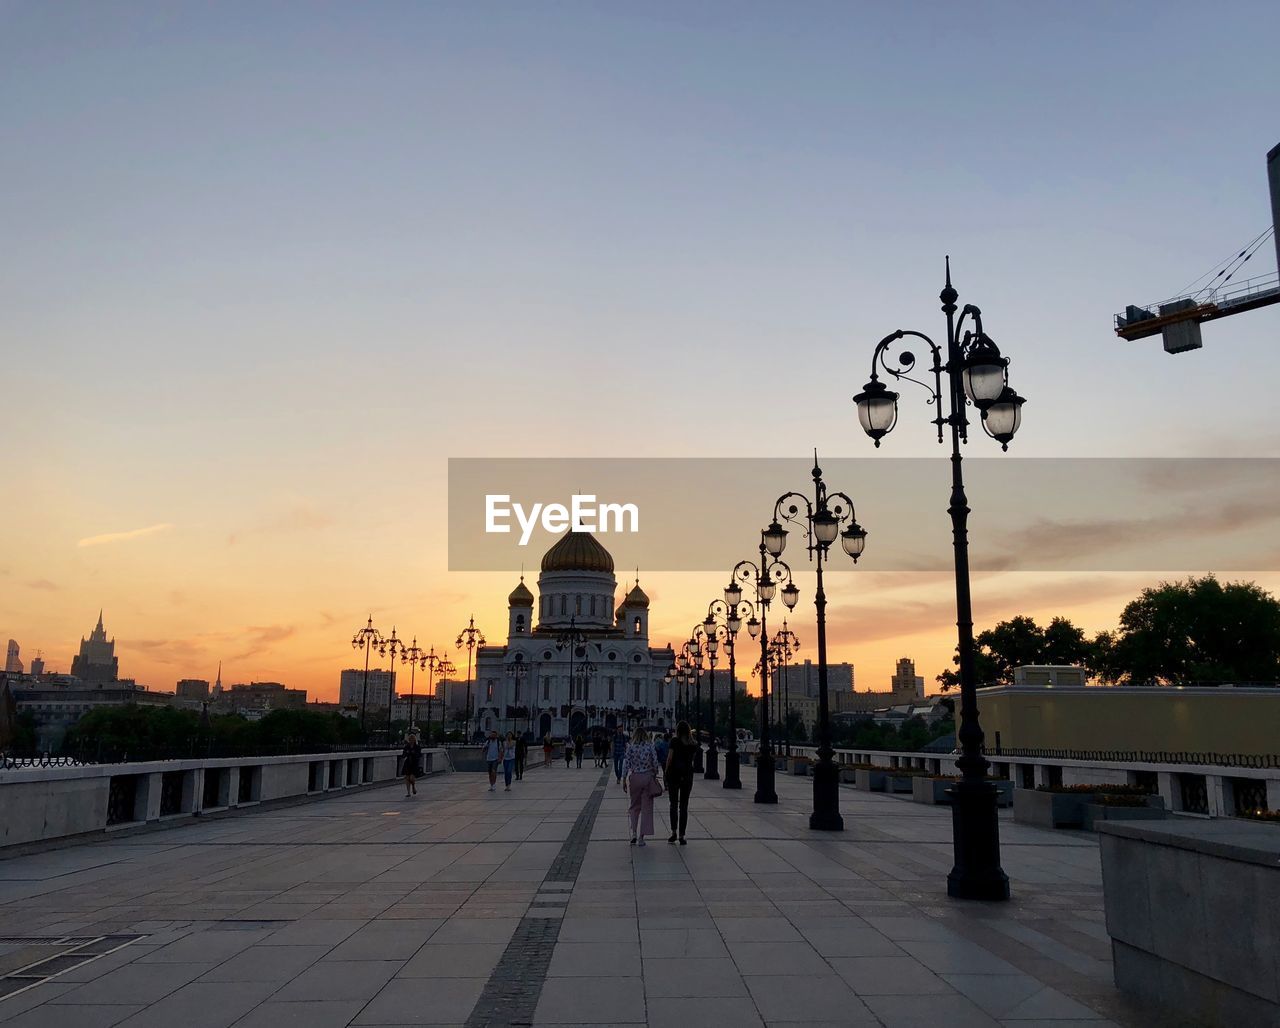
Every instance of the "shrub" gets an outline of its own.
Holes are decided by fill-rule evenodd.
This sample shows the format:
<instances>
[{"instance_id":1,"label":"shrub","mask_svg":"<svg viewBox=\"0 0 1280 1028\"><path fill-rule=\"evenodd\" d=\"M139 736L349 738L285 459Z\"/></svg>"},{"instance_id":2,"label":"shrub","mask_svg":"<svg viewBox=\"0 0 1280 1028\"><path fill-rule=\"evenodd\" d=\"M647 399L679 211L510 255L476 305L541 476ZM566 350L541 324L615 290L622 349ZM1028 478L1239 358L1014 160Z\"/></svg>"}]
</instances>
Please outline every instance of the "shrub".
<instances>
[{"instance_id":1,"label":"shrub","mask_svg":"<svg viewBox=\"0 0 1280 1028\"><path fill-rule=\"evenodd\" d=\"M1100 794L1094 798L1094 802L1099 805L1113 807L1146 807L1145 797L1140 795L1124 794Z\"/></svg>"},{"instance_id":2,"label":"shrub","mask_svg":"<svg viewBox=\"0 0 1280 1028\"><path fill-rule=\"evenodd\" d=\"M1253 810L1238 811L1236 816L1252 820L1280 824L1280 811L1271 811L1264 809L1257 809Z\"/></svg>"}]
</instances>

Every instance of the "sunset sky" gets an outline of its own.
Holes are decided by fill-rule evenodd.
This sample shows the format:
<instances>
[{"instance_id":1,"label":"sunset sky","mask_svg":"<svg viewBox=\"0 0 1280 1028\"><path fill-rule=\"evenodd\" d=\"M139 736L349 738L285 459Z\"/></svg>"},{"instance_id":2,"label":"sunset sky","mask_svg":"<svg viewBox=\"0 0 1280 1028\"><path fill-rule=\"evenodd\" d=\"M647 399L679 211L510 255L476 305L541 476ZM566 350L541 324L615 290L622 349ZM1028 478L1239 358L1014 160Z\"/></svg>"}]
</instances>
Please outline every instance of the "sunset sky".
<instances>
[{"instance_id":1,"label":"sunset sky","mask_svg":"<svg viewBox=\"0 0 1280 1028\"><path fill-rule=\"evenodd\" d=\"M183 677L281 681L331 700L364 618L427 645L449 645L472 613L492 641L503 635L512 573L447 570L448 457L794 457L797 474L766 489L772 496L803 482L813 446L833 457L934 457L937 517L945 522L949 472L922 397L905 392L900 424L878 452L860 432L850 398L866 380L873 343L897 327L944 332L936 301L947 252L962 301L979 304L1026 403L1016 456L1280 457L1275 348L1280 306L1205 325L1205 349L1170 357L1155 338L1126 344L1111 332L1114 312L1174 295L1270 223L1264 159L1276 136L1275 3L1194 4L873 4L59 3L0 2L0 330L4 399L0 406L0 633L63 672L102 608L125 675L163 691ZM832 658L856 663L859 688L886 688L896 658L911 655L930 684L954 650L954 592L948 573L889 571L871 547L862 565L830 580ZM1110 626L1139 589L1201 563L1154 572L1109 571L1103 556L1094 571L980 573L973 584L978 628L1018 614L1070 616L1091 632ZM657 644L685 638L726 575L641 570ZM716 492L678 495L690 534L722 531ZM812 575L796 560L805 596L792 624L813 657ZM1035 499L971 491L972 535L984 532L984 512ZM1266 245L1241 275L1273 273L1276 251ZM1188 526L1189 553L1222 526ZM978 433L968 452L994 458L1000 448ZM1276 590L1280 574L1231 572Z\"/></svg>"}]
</instances>

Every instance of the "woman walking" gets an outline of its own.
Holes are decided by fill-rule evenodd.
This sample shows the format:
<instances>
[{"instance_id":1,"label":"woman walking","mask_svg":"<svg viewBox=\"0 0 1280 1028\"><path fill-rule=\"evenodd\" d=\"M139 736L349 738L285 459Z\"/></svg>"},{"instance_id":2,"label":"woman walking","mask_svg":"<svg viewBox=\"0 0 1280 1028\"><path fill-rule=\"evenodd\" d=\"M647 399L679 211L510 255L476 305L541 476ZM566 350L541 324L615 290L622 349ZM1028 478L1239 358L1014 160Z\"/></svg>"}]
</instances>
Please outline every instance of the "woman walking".
<instances>
[{"instance_id":1,"label":"woman walking","mask_svg":"<svg viewBox=\"0 0 1280 1028\"><path fill-rule=\"evenodd\" d=\"M572 767L574 745L573 736L566 735L564 746L564 755L566 763L566 768Z\"/></svg>"},{"instance_id":2,"label":"woman walking","mask_svg":"<svg viewBox=\"0 0 1280 1028\"><path fill-rule=\"evenodd\" d=\"M543 743L544 763L544 767L549 767L552 761L554 744L549 733L544 735Z\"/></svg>"},{"instance_id":3,"label":"woman walking","mask_svg":"<svg viewBox=\"0 0 1280 1028\"><path fill-rule=\"evenodd\" d=\"M574 748L576 760L576 767L581 769L586 746L586 741L580 732L574 739Z\"/></svg>"},{"instance_id":4,"label":"woman walking","mask_svg":"<svg viewBox=\"0 0 1280 1028\"><path fill-rule=\"evenodd\" d=\"M692 737L690 727L686 721L679 721L675 737L670 743L665 766L665 779L670 798L670 818L671 832L668 842L675 843L678 837L680 845L686 845L686 831L688 816L688 807L694 776L694 755L697 750L697 744Z\"/></svg>"},{"instance_id":5,"label":"woman walking","mask_svg":"<svg viewBox=\"0 0 1280 1028\"><path fill-rule=\"evenodd\" d=\"M624 763L626 786L630 799L629 814L632 845L645 846L645 836L653 834L653 801L662 791L657 779L659 767L654 748L644 728L639 728L627 748Z\"/></svg>"},{"instance_id":6,"label":"woman walking","mask_svg":"<svg viewBox=\"0 0 1280 1028\"><path fill-rule=\"evenodd\" d=\"M422 757L422 750L417 734L411 731L407 735L401 756L402 762L402 769L406 790L406 798L416 794L416 777L421 773Z\"/></svg>"},{"instance_id":7,"label":"woman walking","mask_svg":"<svg viewBox=\"0 0 1280 1028\"><path fill-rule=\"evenodd\" d=\"M504 742L502 758L505 787L504 791L510 791L516 762L516 741L513 732L508 732Z\"/></svg>"}]
</instances>

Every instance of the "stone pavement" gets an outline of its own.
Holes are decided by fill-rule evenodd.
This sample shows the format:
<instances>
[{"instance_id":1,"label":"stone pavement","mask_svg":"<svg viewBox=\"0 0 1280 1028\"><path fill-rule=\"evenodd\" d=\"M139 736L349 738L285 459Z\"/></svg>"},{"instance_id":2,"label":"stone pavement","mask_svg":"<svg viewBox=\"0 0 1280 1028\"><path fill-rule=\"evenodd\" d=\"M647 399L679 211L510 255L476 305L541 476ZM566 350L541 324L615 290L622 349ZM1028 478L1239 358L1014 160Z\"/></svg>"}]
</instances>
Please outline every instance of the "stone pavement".
<instances>
[{"instance_id":1,"label":"stone pavement","mask_svg":"<svg viewBox=\"0 0 1280 1028\"><path fill-rule=\"evenodd\" d=\"M421 782L416 800L403 800L397 785L0 860L0 1007L0 1027L261 1028L444 1024L735 1025L1152 1025L1164 1022L1130 1005L1114 990L1102 911L1098 844L1091 835L1002 824L1003 854L1016 899L1001 905L956 902L944 896L950 857L950 811L888 796L841 790L847 831L824 836L807 830L810 780L780 777L778 807L752 804L753 769L744 768L742 793L699 780L693 792L688 847L668 846L664 796L656 843L629 848L624 793L597 769L531 768L511 793L487 791L484 775L458 774Z\"/></svg>"}]
</instances>

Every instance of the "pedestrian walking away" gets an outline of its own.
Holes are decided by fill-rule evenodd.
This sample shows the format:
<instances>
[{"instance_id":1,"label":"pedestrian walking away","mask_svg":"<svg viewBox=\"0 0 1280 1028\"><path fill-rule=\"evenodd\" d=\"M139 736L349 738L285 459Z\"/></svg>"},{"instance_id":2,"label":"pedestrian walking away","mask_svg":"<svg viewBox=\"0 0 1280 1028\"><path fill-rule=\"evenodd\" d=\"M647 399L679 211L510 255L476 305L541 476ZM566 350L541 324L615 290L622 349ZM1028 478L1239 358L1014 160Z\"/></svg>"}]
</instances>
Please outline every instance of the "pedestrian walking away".
<instances>
[{"instance_id":1,"label":"pedestrian walking away","mask_svg":"<svg viewBox=\"0 0 1280 1028\"><path fill-rule=\"evenodd\" d=\"M576 761L576 767L580 769L582 765L586 744L584 737L579 733L574 740L574 749Z\"/></svg>"},{"instance_id":2,"label":"pedestrian walking away","mask_svg":"<svg viewBox=\"0 0 1280 1028\"><path fill-rule=\"evenodd\" d=\"M645 836L653 834L653 799L663 791L658 779L659 766L654 748L644 728L636 730L633 741L627 747L624 759L624 770L626 774L626 787L630 798L629 817L631 832L631 845L646 846Z\"/></svg>"},{"instance_id":3,"label":"pedestrian walking away","mask_svg":"<svg viewBox=\"0 0 1280 1028\"><path fill-rule=\"evenodd\" d=\"M516 762L515 771L517 780L522 780L527 760L528 743L523 733L516 741Z\"/></svg>"},{"instance_id":4,"label":"pedestrian walking away","mask_svg":"<svg viewBox=\"0 0 1280 1028\"><path fill-rule=\"evenodd\" d=\"M489 791L495 791L498 769L502 753L502 746L496 731L491 730L484 746L484 758L487 763L489 782Z\"/></svg>"},{"instance_id":5,"label":"pedestrian walking away","mask_svg":"<svg viewBox=\"0 0 1280 1028\"><path fill-rule=\"evenodd\" d=\"M671 741L665 763L665 781L670 800L670 816L671 832L668 842L686 845L686 835L689 801L694 779L694 756L698 745L692 738L690 727L686 721L682 721L677 725L675 737Z\"/></svg>"},{"instance_id":6,"label":"pedestrian walking away","mask_svg":"<svg viewBox=\"0 0 1280 1028\"><path fill-rule=\"evenodd\" d=\"M517 760L517 746L515 737L512 732L508 732L503 745L502 762L505 787L504 791L510 791Z\"/></svg>"},{"instance_id":7,"label":"pedestrian walking away","mask_svg":"<svg viewBox=\"0 0 1280 1028\"><path fill-rule=\"evenodd\" d=\"M612 749L614 770L618 783L622 785L623 775L623 768L627 746L627 738L619 724L615 729L612 741Z\"/></svg>"},{"instance_id":8,"label":"pedestrian walking away","mask_svg":"<svg viewBox=\"0 0 1280 1028\"><path fill-rule=\"evenodd\" d=\"M407 734L401 757L402 763L402 769L406 790L406 798L416 794L416 777L422 773L422 749L416 733L411 731Z\"/></svg>"},{"instance_id":9,"label":"pedestrian walking away","mask_svg":"<svg viewBox=\"0 0 1280 1028\"><path fill-rule=\"evenodd\" d=\"M543 741L544 767L549 767L552 761L554 744L549 733L544 736Z\"/></svg>"},{"instance_id":10,"label":"pedestrian walking away","mask_svg":"<svg viewBox=\"0 0 1280 1028\"><path fill-rule=\"evenodd\" d=\"M574 746L572 737L567 735L565 739L564 748L564 755L566 764L566 768L572 767L573 754Z\"/></svg>"},{"instance_id":11,"label":"pedestrian walking away","mask_svg":"<svg viewBox=\"0 0 1280 1028\"><path fill-rule=\"evenodd\" d=\"M671 736L671 732L665 732L660 736L655 733L654 743L655 751L659 761L659 765L665 769L670 746Z\"/></svg>"}]
</instances>

